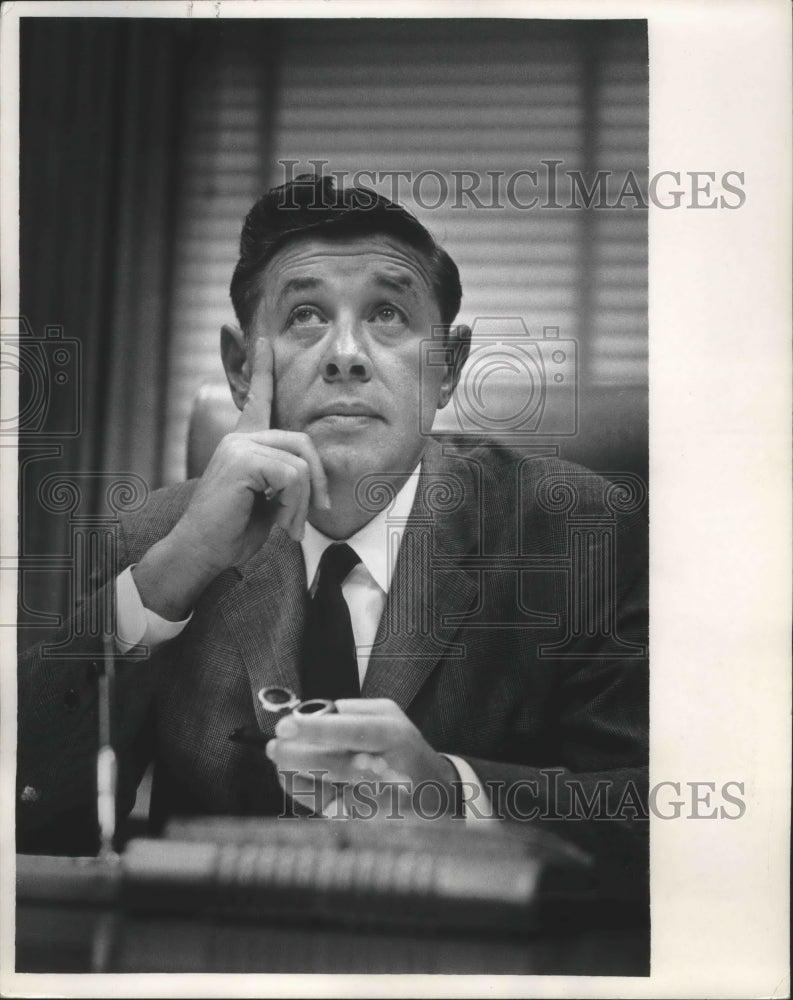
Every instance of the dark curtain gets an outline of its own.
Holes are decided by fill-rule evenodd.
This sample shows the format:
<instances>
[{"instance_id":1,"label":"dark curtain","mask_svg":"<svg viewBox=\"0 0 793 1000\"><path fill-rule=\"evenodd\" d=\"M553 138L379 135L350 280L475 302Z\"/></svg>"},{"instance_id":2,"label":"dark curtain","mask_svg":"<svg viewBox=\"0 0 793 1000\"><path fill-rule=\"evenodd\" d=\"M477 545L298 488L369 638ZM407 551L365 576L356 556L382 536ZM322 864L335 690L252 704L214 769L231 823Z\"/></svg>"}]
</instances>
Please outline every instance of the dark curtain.
<instances>
[{"instance_id":1,"label":"dark curtain","mask_svg":"<svg viewBox=\"0 0 793 1000\"><path fill-rule=\"evenodd\" d=\"M191 36L189 22L63 17L21 19L20 62L20 507L19 648L48 637L46 630L68 613L75 584L75 524L107 513L113 484L122 484L122 502L130 503L129 492L157 488L160 469L165 396L171 253L183 83Z\"/></svg>"}]
</instances>

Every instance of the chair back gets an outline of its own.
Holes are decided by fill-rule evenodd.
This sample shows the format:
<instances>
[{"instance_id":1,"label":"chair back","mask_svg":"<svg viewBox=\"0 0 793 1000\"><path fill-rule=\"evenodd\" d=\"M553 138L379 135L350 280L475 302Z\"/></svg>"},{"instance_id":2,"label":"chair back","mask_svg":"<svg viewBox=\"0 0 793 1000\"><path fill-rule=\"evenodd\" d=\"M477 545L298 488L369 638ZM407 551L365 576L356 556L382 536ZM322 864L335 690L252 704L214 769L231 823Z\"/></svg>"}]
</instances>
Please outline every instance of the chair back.
<instances>
[{"instance_id":1,"label":"chair back","mask_svg":"<svg viewBox=\"0 0 793 1000\"><path fill-rule=\"evenodd\" d=\"M239 411L233 401L227 380L210 380L201 385L196 395L191 412L189 423L187 449L187 477L192 478L201 476L221 438L233 430L239 417Z\"/></svg>"},{"instance_id":2,"label":"chair back","mask_svg":"<svg viewBox=\"0 0 793 1000\"><path fill-rule=\"evenodd\" d=\"M533 443L558 445L560 457L607 475L619 472L633 472L646 480L648 467L647 452L647 391L639 387L616 388L608 387L590 387L581 399L578 434L568 437L535 437ZM187 473L189 478L201 476L222 437L234 429L239 416L226 381L214 380L203 384L196 395L189 423L187 458ZM446 411L442 411L436 427L441 433L454 427ZM522 441L511 441L506 435L502 442L520 449Z\"/></svg>"}]
</instances>

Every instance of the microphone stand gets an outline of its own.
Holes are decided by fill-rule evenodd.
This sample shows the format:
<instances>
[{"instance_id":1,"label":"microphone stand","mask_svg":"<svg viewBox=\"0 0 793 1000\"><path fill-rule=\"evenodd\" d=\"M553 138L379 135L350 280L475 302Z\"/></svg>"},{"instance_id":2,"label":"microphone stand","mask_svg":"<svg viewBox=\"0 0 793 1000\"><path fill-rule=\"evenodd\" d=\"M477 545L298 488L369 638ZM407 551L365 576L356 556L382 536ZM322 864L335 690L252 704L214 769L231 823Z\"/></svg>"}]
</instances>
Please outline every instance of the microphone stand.
<instances>
[{"instance_id":1,"label":"microphone stand","mask_svg":"<svg viewBox=\"0 0 793 1000\"><path fill-rule=\"evenodd\" d=\"M103 649L102 670L98 678L98 715L97 792L97 809L100 843L98 858L102 860L119 860L113 845L116 825L117 759L111 743L111 708L114 691L115 669L114 664L113 637L106 631L103 637Z\"/></svg>"}]
</instances>

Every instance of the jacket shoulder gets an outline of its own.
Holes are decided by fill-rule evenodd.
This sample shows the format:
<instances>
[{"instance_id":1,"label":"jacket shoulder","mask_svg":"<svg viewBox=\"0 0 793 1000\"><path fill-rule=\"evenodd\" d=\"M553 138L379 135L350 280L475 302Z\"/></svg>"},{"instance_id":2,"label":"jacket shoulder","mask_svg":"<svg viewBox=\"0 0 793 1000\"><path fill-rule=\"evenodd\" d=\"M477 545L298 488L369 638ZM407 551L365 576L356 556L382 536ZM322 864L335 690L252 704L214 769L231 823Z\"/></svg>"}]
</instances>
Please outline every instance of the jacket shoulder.
<instances>
[{"instance_id":1,"label":"jacket shoulder","mask_svg":"<svg viewBox=\"0 0 793 1000\"><path fill-rule=\"evenodd\" d=\"M489 440L474 445L449 443L444 446L443 454L453 470L476 469L476 474L471 477L476 485L472 493L477 495L485 519L514 518L517 510L523 518L556 520L571 515L575 518L598 516L620 520L625 515L646 514L647 485L636 476L628 473L607 477L584 466L532 449L522 450Z\"/></svg>"},{"instance_id":2,"label":"jacket shoulder","mask_svg":"<svg viewBox=\"0 0 793 1000\"><path fill-rule=\"evenodd\" d=\"M518 477L525 483L542 483L546 481L575 481L600 490L609 481L601 475L586 467L570 462L551 453L543 454L541 450L523 450L488 439L474 445L449 443L444 448L444 456L453 462L461 460L481 470L483 484L492 488L505 487L516 482Z\"/></svg>"}]
</instances>

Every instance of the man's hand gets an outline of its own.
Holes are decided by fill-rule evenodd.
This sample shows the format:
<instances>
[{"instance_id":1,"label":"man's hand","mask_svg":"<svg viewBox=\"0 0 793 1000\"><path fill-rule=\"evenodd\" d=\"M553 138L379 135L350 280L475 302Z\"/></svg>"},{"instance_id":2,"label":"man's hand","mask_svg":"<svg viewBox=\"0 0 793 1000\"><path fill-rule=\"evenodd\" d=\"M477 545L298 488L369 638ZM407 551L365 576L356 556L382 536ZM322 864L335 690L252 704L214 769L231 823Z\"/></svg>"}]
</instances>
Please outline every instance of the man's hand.
<instances>
[{"instance_id":1,"label":"man's hand","mask_svg":"<svg viewBox=\"0 0 793 1000\"><path fill-rule=\"evenodd\" d=\"M409 802L413 792L421 782L430 782L436 785L432 805L426 807L433 813L438 811L437 803L442 802L445 809L452 811L455 802L452 783L457 776L456 770L449 760L432 749L415 726L392 700L384 699L343 699L336 702L338 714L318 715L289 715L280 720L276 727L276 738L267 744L267 754L277 767L282 785L297 801L316 811L333 814L332 803L342 784L347 791L360 782L401 783L403 793L402 802ZM388 800L393 808L393 790Z\"/></svg>"},{"instance_id":2,"label":"man's hand","mask_svg":"<svg viewBox=\"0 0 793 1000\"><path fill-rule=\"evenodd\" d=\"M275 523L297 540L302 538L310 505L327 510L330 506L326 477L314 444L305 433L270 429L273 388L273 356L270 342L263 336L257 342L247 400L234 432L223 437L204 473L182 518L167 537L151 548L132 572L144 605L169 620L183 619L202 591L223 569L246 562L261 546Z\"/></svg>"}]
</instances>

